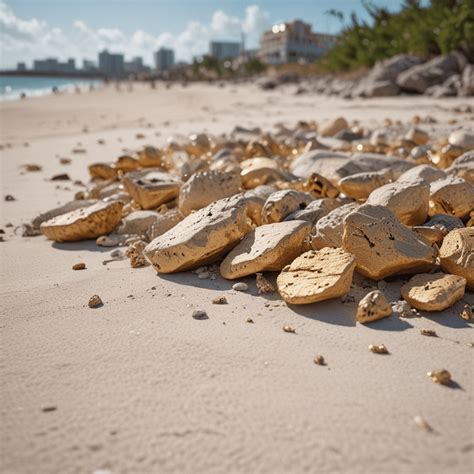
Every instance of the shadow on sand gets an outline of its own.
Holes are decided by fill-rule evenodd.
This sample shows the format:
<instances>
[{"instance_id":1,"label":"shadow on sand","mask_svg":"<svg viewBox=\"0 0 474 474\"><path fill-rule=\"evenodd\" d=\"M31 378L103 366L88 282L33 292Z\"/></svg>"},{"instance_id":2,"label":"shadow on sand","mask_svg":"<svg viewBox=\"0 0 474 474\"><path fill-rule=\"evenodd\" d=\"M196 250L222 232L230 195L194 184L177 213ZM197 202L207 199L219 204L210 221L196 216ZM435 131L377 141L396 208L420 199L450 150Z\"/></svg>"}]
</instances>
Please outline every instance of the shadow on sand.
<instances>
[{"instance_id":1,"label":"shadow on sand","mask_svg":"<svg viewBox=\"0 0 474 474\"><path fill-rule=\"evenodd\" d=\"M85 241L73 242L64 242L60 243L58 242L54 242L51 244L54 249L65 251L88 251L93 252L108 253L120 247L106 247L98 246L94 240L83 240Z\"/></svg>"}]
</instances>

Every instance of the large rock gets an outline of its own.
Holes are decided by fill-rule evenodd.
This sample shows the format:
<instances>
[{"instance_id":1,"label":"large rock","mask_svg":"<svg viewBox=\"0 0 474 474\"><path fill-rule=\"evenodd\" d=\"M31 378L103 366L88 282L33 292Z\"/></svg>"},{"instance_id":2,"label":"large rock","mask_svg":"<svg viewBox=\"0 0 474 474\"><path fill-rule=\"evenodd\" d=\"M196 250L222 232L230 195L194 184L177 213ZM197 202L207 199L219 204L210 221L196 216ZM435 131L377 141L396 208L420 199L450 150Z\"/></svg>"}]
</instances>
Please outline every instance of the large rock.
<instances>
[{"instance_id":1,"label":"large rock","mask_svg":"<svg viewBox=\"0 0 474 474\"><path fill-rule=\"evenodd\" d=\"M220 273L224 278L233 279L264 271L278 271L291 262L303 252L303 243L310 231L310 224L303 221L294 220L289 222L282 222L263 225L249 232L243 239L225 258L220 267Z\"/></svg>"},{"instance_id":2,"label":"large rock","mask_svg":"<svg viewBox=\"0 0 474 474\"><path fill-rule=\"evenodd\" d=\"M396 216L403 224L412 226L421 224L425 222L428 216L428 205L430 194L430 187L422 181L411 181L395 182L386 184L373 191L369 196L367 200L368 204L384 206L393 212Z\"/></svg>"},{"instance_id":3,"label":"large rock","mask_svg":"<svg viewBox=\"0 0 474 474\"><path fill-rule=\"evenodd\" d=\"M137 171L128 173L124 176L123 183L128 192L142 209L156 209L162 204L166 203L178 197L181 184L181 180L177 177L163 172L156 169L147 169L149 170Z\"/></svg>"},{"instance_id":4,"label":"large rock","mask_svg":"<svg viewBox=\"0 0 474 474\"><path fill-rule=\"evenodd\" d=\"M301 220L305 221L309 223L313 226L317 223L319 219L326 215L333 210L337 208L342 204L340 200L333 198L324 198L322 199L317 199L311 202L306 208L302 210L298 210L288 215L284 220L286 221Z\"/></svg>"},{"instance_id":5,"label":"large rock","mask_svg":"<svg viewBox=\"0 0 474 474\"><path fill-rule=\"evenodd\" d=\"M462 178L452 176L433 182L430 187L429 206L429 212L430 216L437 214L446 214L455 216L462 219L468 216L471 210L474 209L474 186Z\"/></svg>"},{"instance_id":6,"label":"large rock","mask_svg":"<svg viewBox=\"0 0 474 474\"><path fill-rule=\"evenodd\" d=\"M444 239L441 247L439 251L440 265L445 272L463 277L467 280L467 287L472 290L474 289L474 228L464 228L451 231Z\"/></svg>"},{"instance_id":7,"label":"large rock","mask_svg":"<svg viewBox=\"0 0 474 474\"><path fill-rule=\"evenodd\" d=\"M324 137L331 137L335 135L342 130L349 128L347 121L344 118L340 117L329 121L322 125L319 130L319 134Z\"/></svg>"},{"instance_id":8,"label":"large rock","mask_svg":"<svg viewBox=\"0 0 474 474\"><path fill-rule=\"evenodd\" d=\"M241 188L241 181L239 173L233 172L206 171L196 173L182 186L179 196L179 208L182 214L186 216L192 212L203 208L213 202L228 197L230 197L240 192Z\"/></svg>"},{"instance_id":9,"label":"large rock","mask_svg":"<svg viewBox=\"0 0 474 474\"><path fill-rule=\"evenodd\" d=\"M172 209L163 213L159 213L156 221L152 225L149 229L147 233L148 240L151 241L157 237L162 235L172 228L178 223L183 220L184 216L180 213L178 209Z\"/></svg>"},{"instance_id":10,"label":"large rock","mask_svg":"<svg viewBox=\"0 0 474 474\"><path fill-rule=\"evenodd\" d=\"M435 181L446 177L446 173L442 170L433 166L425 164L421 164L404 172L398 179L399 182L408 181L421 180L428 184L429 184Z\"/></svg>"},{"instance_id":11,"label":"large rock","mask_svg":"<svg viewBox=\"0 0 474 474\"><path fill-rule=\"evenodd\" d=\"M398 75L397 80L398 86L404 90L423 94L431 86L443 83L448 77L461 71L463 61L461 57L458 53L451 53L447 55L437 57L425 63L411 67Z\"/></svg>"},{"instance_id":12,"label":"large rock","mask_svg":"<svg viewBox=\"0 0 474 474\"><path fill-rule=\"evenodd\" d=\"M270 195L277 191L273 186L266 185L262 185L250 190L245 191L242 195L246 200L248 205L247 210L248 215L253 222L258 226L262 224L262 210L265 203Z\"/></svg>"},{"instance_id":13,"label":"large rock","mask_svg":"<svg viewBox=\"0 0 474 474\"><path fill-rule=\"evenodd\" d=\"M131 213L122 219L121 223L116 230L116 234L127 235L132 235L147 236L153 224L159 220L160 214L154 211L144 210L139 210Z\"/></svg>"},{"instance_id":14,"label":"large rock","mask_svg":"<svg viewBox=\"0 0 474 474\"><path fill-rule=\"evenodd\" d=\"M371 192L380 187L390 182L391 178L391 174L383 171L375 171L373 172L364 172L351 175L344 178L339 181L338 186L342 193L354 199L367 199Z\"/></svg>"},{"instance_id":15,"label":"large rock","mask_svg":"<svg viewBox=\"0 0 474 474\"><path fill-rule=\"evenodd\" d=\"M77 241L96 238L103 235L111 233L117 226L121 219L121 215L123 204L120 200L107 203L101 201L90 206L81 208L53 218L41 224L40 230L48 239L60 242L71 241Z\"/></svg>"},{"instance_id":16,"label":"large rock","mask_svg":"<svg viewBox=\"0 0 474 474\"><path fill-rule=\"evenodd\" d=\"M157 271L161 273L169 273L186 270L198 266L211 263L234 247L250 229L250 225L247 215L247 202L242 196L235 196L220 200L188 216L167 232L153 240L145 249L145 254L147 258Z\"/></svg>"},{"instance_id":17,"label":"large rock","mask_svg":"<svg viewBox=\"0 0 474 474\"><path fill-rule=\"evenodd\" d=\"M328 213L327 215L318 220L310 235L310 245L312 249L317 250L327 247L337 248L342 246L343 224L344 218L353 211L359 207L359 203L349 203L341 206Z\"/></svg>"},{"instance_id":18,"label":"large rock","mask_svg":"<svg viewBox=\"0 0 474 474\"><path fill-rule=\"evenodd\" d=\"M382 206L376 206L368 204L364 204L344 218L344 232L342 240L342 247L356 257L357 271L367 277L379 280L394 274L411 273L430 270L434 263L436 255L434 249L426 242L399 221L390 210Z\"/></svg>"},{"instance_id":19,"label":"large rock","mask_svg":"<svg viewBox=\"0 0 474 474\"><path fill-rule=\"evenodd\" d=\"M474 149L474 131L465 130L461 129L462 130L457 130L452 132L448 138L448 142L452 145L468 151Z\"/></svg>"},{"instance_id":20,"label":"large rock","mask_svg":"<svg viewBox=\"0 0 474 474\"><path fill-rule=\"evenodd\" d=\"M448 175L461 177L473 185L474 185L474 151L469 151L460 156L445 170Z\"/></svg>"},{"instance_id":21,"label":"large rock","mask_svg":"<svg viewBox=\"0 0 474 474\"><path fill-rule=\"evenodd\" d=\"M296 191L292 189L287 189L285 190L277 191L269 196L262 209L262 223L270 223L281 222L289 215L297 210L305 209L313 200L312 196L307 193Z\"/></svg>"},{"instance_id":22,"label":"large rock","mask_svg":"<svg viewBox=\"0 0 474 474\"><path fill-rule=\"evenodd\" d=\"M402 296L414 309L425 311L441 311L451 306L457 301L463 297L466 285L466 279L456 275L447 275L443 273L436 273L434 274L419 274L414 276L404 285L400 289Z\"/></svg>"},{"instance_id":23,"label":"large rock","mask_svg":"<svg viewBox=\"0 0 474 474\"><path fill-rule=\"evenodd\" d=\"M53 209L41 214L33 219L31 224L34 229L39 229L42 223L61 215L66 214L81 208L85 208L90 206L98 202L96 199L90 199L86 200L77 200L71 201L63 205Z\"/></svg>"},{"instance_id":24,"label":"large rock","mask_svg":"<svg viewBox=\"0 0 474 474\"><path fill-rule=\"evenodd\" d=\"M294 260L291 264L285 267L277 278L278 291L286 302L292 304L308 304L345 295L350 290L355 263L354 256L340 249L333 249L328 248L318 251L310 250Z\"/></svg>"},{"instance_id":25,"label":"large rock","mask_svg":"<svg viewBox=\"0 0 474 474\"><path fill-rule=\"evenodd\" d=\"M376 290L369 293L359 302L356 317L358 322L363 323L371 322L390 316L392 313L392 307L380 290Z\"/></svg>"}]
</instances>

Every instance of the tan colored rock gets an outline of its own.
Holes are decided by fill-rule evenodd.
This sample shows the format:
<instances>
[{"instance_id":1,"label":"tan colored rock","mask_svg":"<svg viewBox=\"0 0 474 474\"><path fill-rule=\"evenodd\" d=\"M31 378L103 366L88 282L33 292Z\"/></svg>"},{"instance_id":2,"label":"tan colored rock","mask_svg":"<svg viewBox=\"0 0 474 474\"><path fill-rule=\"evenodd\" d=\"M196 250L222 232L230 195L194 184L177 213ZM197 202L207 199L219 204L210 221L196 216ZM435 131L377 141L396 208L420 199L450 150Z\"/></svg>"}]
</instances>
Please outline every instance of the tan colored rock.
<instances>
[{"instance_id":1,"label":"tan colored rock","mask_svg":"<svg viewBox=\"0 0 474 474\"><path fill-rule=\"evenodd\" d=\"M181 184L180 179L174 176L155 169L149 169L141 171L137 171L129 173L124 176L123 183L128 192L139 206L143 209L156 209L162 204L166 203L178 197Z\"/></svg>"},{"instance_id":2,"label":"tan colored rock","mask_svg":"<svg viewBox=\"0 0 474 474\"><path fill-rule=\"evenodd\" d=\"M359 207L359 203L351 203L345 204L335 209L319 219L310 234L309 240L311 249L317 250L328 247L338 248L342 246L343 226L344 218L353 211Z\"/></svg>"},{"instance_id":3,"label":"tan colored rock","mask_svg":"<svg viewBox=\"0 0 474 474\"><path fill-rule=\"evenodd\" d=\"M143 210L137 210L124 217L116 230L116 234L127 235L132 235L147 236L153 224L158 221L161 215L155 211Z\"/></svg>"},{"instance_id":4,"label":"tan colored rock","mask_svg":"<svg viewBox=\"0 0 474 474\"><path fill-rule=\"evenodd\" d=\"M462 219L468 216L471 210L474 209L474 186L460 177L447 177L447 178L433 182L430 187L429 206L429 215L444 214L452 215Z\"/></svg>"},{"instance_id":5,"label":"tan colored rock","mask_svg":"<svg viewBox=\"0 0 474 474\"><path fill-rule=\"evenodd\" d=\"M262 185L250 190L245 191L243 195L246 200L248 205L247 209L248 215L251 219L257 226L262 224L262 210L265 203L268 198L272 193L277 192L275 187L266 185Z\"/></svg>"},{"instance_id":6,"label":"tan colored rock","mask_svg":"<svg viewBox=\"0 0 474 474\"><path fill-rule=\"evenodd\" d=\"M76 241L96 238L103 235L108 234L114 230L120 222L123 203L119 201L115 201L110 203L100 202L59 216L42 223L40 227L41 231L48 239L60 242L69 241Z\"/></svg>"},{"instance_id":7,"label":"tan colored rock","mask_svg":"<svg viewBox=\"0 0 474 474\"><path fill-rule=\"evenodd\" d=\"M405 273L412 273L431 270L435 260L435 250L425 241L419 237L407 227L402 224L390 210L382 206L376 206L368 204L364 204L344 218L344 231L342 241L342 248L354 255L357 263L357 271L367 277L379 280L391 275Z\"/></svg>"},{"instance_id":8,"label":"tan colored rock","mask_svg":"<svg viewBox=\"0 0 474 474\"><path fill-rule=\"evenodd\" d=\"M357 311L357 321L361 323L366 323L375 321L391 315L392 313L392 308L390 304L386 299L383 293L378 289L367 294L359 303Z\"/></svg>"},{"instance_id":9,"label":"tan colored rock","mask_svg":"<svg viewBox=\"0 0 474 474\"><path fill-rule=\"evenodd\" d=\"M288 222L282 222L263 225L249 232L243 239L226 257L220 265L220 274L227 279L234 279L264 271L278 271L291 262L303 252L303 243L310 230L310 226L307 222L295 220Z\"/></svg>"},{"instance_id":10,"label":"tan colored rock","mask_svg":"<svg viewBox=\"0 0 474 474\"><path fill-rule=\"evenodd\" d=\"M446 169L446 173L452 176L456 176L464 178L468 182L474 185L474 151L470 151L465 153L454 160L450 167Z\"/></svg>"},{"instance_id":11,"label":"tan colored rock","mask_svg":"<svg viewBox=\"0 0 474 474\"><path fill-rule=\"evenodd\" d=\"M171 209L171 210L158 214L158 218L152 225L147 234L150 241L163 234L172 228L181 221L183 220L184 216L180 213L178 209Z\"/></svg>"},{"instance_id":12,"label":"tan colored rock","mask_svg":"<svg viewBox=\"0 0 474 474\"><path fill-rule=\"evenodd\" d=\"M171 273L185 270L211 263L234 247L250 229L250 225L247 215L247 204L245 199L240 196L222 199L188 216L164 234L154 239L145 249L145 254L147 258L157 271L161 273Z\"/></svg>"},{"instance_id":13,"label":"tan colored rock","mask_svg":"<svg viewBox=\"0 0 474 474\"><path fill-rule=\"evenodd\" d=\"M457 229L450 232L444 239L441 247L439 251L440 265L445 272L463 277L467 280L467 287L474 291L474 228L469 228Z\"/></svg>"},{"instance_id":14,"label":"tan colored rock","mask_svg":"<svg viewBox=\"0 0 474 474\"><path fill-rule=\"evenodd\" d=\"M431 244L440 244L446 234L440 229L426 226L414 226L412 229L415 233L424 239Z\"/></svg>"},{"instance_id":15,"label":"tan colored rock","mask_svg":"<svg viewBox=\"0 0 474 474\"><path fill-rule=\"evenodd\" d=\"M374 171L376 172L357 173L341 179L338 184L339 189L347 196L356 199L367 199L371 192L380 187L390 182L391 178L390 174L385 171Z\"/></svg>"},{"instance_id":16,"label":"tan colored rock","mask_svg":"<svg viewBox=\"0 0 474 474\"><path fill-rule=\"evenodd\" d=\"M474 149L474 134L472 131L462 130L456 130L450 134L448 140L449 144L468 150Z\"/></svg>"},{"instance_id":17,"label":"tan colored rock","mask_svg":"<svg viewBox=\"0 0 474 474\"><path fill-rule=\"evenodd\" d=\"M446 173L442 170L431 165L425 164L421 164L410 169L401 174L397 181L402 182L424 181L426 184L430 184L435 181L447 177Z\"/></svg>"},{"instance_id":18,"label":"tan colored rock","mask_svg":"<svg viewBox=\"0 0 474 474\"><path fill-rule=\"evenodd\" d=\"M278 291L286 302L292 304L307 304L343 296L349 291L355 266L354 256L340 249L325 248L319 251L310 250L294 260L291 264L285 267L277 278Z\"/></svg>"},{"instance_id":19,"label":"tan colored rock","mask_svg":"<svg viewBox=\"0 0 474 474\"><path fill-rule=\"evenodd\" d=\"M317 199L311 202L305 209L296 211L287 216L284 220L286 221L297 220L303 220L309 223L313 226L323 217L333 210L341 206L342 202L338 199L332 198L324 198L320 199Z\"/></svg>"},{"instance_id":20,"label":"tan colored rock","mask_svg":"<svg viewBox=\"0 0 474 474\"><path fill-rule=\"evenodd\" d=\"M400 290L403 298L414 308L418 310L429 311L441 311L451 306L457 301L463 297L466 285L466 279L456 275L449 275L442 273L436 273L434 274L418 274L411 278Z\"/></svg>"},{"instance_id":21,"label":"tan colored rock","mask_svg":"<svg viewBox=\"0 0 474 474\"><path fill-rule=\"evenodd\" d=\"M419 146L424 145L428 142L429 138L429 134L419 128L413 127L405 134L405 139L410 141Z\"/></svg>"},{"instance_id":22,"label":"tan colored rock","mask_svg":"<svg viewBox=\"0 0 474 474\"><path fill-rule=\"evenodd\" d=\"M114 180L118 178L117 170L113 164L101 163L96 163L89 165L88 170L89 168L89 173L92 178L97 178L107 180Z\"/></svg>"},{"instance_id":23,"label":"tan colored rock","mask_svg":"<svg viewBox=\"0 0 474 474\"><path fill-rule=\"evenodd\" d=\"M161 168L165 167L164 155L162 151L152 146L148 146L138 153L138 160L139 164L143 167L150 168Z\"/></svg>"},{"instance_id":24,"label":"tan colored rock","mask_svg":"<svg viewBox=\"0 0 474 474\"><path fill-rule=\"evenodd\" d=\"M217 200L232 196L240 192L241 188L241 181L239 173L231 172L207 171L196 173L183 185L179 194L178 206L181 213L186 216L192 212L203 208Z\"/></svg>"},{"instance_id":25,"label":"tan colored rock","mask_svg":"<svg viewBox=\"0 0 474 474\"><path fill-rule=\"evenodd\" d=\"M339 194L339 189L335 186L327 179L323 176L317 173L313 173L304 184L303 191L310 193L315 199L324 198L336 198Z\"/></svg>"},{"instance_id":26,"label":"tan colored rock","mask_svg":"<svg viewBox=\"0 0 474 474\"><path fill-rule=\"evenodd\" d=\"M350 127L347 122L344 118L340 117L333 120L329 121L321 126L319 130L319 134L324 137L331 137L335 135L339 132Z\"/></svg>"},{"instance_id":27,"label":"tan colored rock","mask_svg":"<svg viewBox=\"0 0 474 474\"><path fill-rule=\"evenodd\" d=\"M128 155L121 155L116 161L114 165L115 169L116 169L123 172L123 173L127 173L133 171L135 171L141 168L141 166L138 160Z\"/></svg>"},{"instance_id":28,"label":"tan colored rock","mask_svg":"<svg viewBox=\"0 0 474 474\"><path fill-rule=\"evenodd\" d=\"M71 201L63 205L41 214L32 220L32 227L35 229L39 229L41 224L51 219L78 209L88 207L98 202L96 199L90 199L86 200L80 199L82 200L77 200Z\"/></svg>"},{"instance_id":29,"label":"tan colored rock","mask_svg":"<svg viewBox=\"0 0 474 474\"><path fill-rule=\"evenodd\" d=\"M145 260L144 250L147 244L144 240L138 240L131 244L128 248L125 255L129 258L131 267L138 268L146 265L147 263L146 258Z\"/></svg>"},{"instance_id":30,"label":"tan colored rock","mask_svg":"<svg viewBox=\"0 0 474 474\"><path fill-rule=\"evenodd\" d=\"M367 204L384 206L393 212L396 216L403 224L412 226L422 224L427 220L428 214L428 204L430 189L428 185L423 182L417 181L405 181L401 182L395 182L387 184L373 191L369 196L367 200Z\"/></svg>"},{"instance_id":31,"label":"tan colored rock","mask_svg":"<svg viewBox=\"0 0 474 474\"><path fill-rule=\"evenodd\" d=\"M297 191L290 189L278 191L269 196L262 210L262 223L266 224L270 223L281 222L290 214L298 210L305 209L314 199L307 193Z\"/></svg>"}]
</instances>

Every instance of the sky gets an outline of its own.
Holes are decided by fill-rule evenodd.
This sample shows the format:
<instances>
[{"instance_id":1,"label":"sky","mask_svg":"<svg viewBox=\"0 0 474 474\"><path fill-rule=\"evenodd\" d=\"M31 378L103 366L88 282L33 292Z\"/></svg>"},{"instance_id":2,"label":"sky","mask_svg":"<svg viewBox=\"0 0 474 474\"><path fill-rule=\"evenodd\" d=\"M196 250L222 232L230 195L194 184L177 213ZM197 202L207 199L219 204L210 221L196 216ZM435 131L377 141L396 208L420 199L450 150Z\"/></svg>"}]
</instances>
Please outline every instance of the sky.
<instances>
[{"instance_id":1,"label":"sky","mask_svg":"<svg viewBox=\"0 0 474 474\"><path fill-rule=\"evenodd\" d=\"M244 32L246 48L257 47L262 32L272 25L297 18L312 24L315 32L338 33L342 22L324 13L331 9L341 10L348 19L352 10L362 18L367 19L361 0L227 0L223 1L207 0L0 0L0 68L13 68L20 60L31 66L32 60L54 56L63 59L73 57L82 65L82 59L96 60L98 51L106 47L112 52L123 52L128 60L135 56L142 56L147 64L152 64L153 51L162 46L174 48L176 59L187 61L208 51L210 40L239 40ZM400 7L401 0L372 0L373 4L396 10Z\"/></svg>"}]
</instances>

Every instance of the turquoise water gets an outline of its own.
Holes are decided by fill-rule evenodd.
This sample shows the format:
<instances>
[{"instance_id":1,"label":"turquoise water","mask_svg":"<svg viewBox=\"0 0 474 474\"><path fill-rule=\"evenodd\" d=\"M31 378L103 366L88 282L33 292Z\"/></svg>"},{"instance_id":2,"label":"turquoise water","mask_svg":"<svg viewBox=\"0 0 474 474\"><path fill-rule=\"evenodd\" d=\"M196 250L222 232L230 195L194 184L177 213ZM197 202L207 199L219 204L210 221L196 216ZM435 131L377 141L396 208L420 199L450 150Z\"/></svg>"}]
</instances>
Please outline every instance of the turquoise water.
<instances>
[{"instance_id":1,"label":"turquoise water","mask_svg":"<svg viewBox=\"0 0 474 474\"><path fill-rule=\"evenodd\" d=\"M0 76L0 100L14 100L19 98L23 92L27 97L44 95L52 93L53 87L57 87L60 91L69 90L73 90L76 85L82 88L88 88L91 84L96 87L101 85L101 81L96 80L50 77L6 76Z\"/></svg>"}]
</instances>

